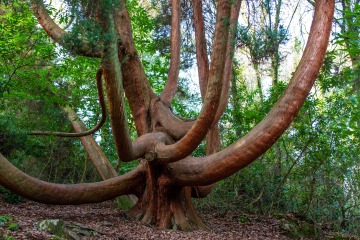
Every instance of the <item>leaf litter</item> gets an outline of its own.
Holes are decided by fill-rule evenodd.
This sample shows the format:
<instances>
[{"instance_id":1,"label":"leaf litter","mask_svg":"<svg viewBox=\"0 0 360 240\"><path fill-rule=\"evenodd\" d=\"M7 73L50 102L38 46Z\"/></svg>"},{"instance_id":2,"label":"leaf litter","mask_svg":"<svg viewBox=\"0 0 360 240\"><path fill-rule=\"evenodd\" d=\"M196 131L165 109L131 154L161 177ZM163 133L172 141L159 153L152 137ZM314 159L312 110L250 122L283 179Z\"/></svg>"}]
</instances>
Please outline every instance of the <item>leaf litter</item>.
<instances>
[{"instance_id":1,"label":"leaf litter","mask_svg":"<svg viewBox=\"0 0 360 240\"><path fill-rule=\"evenodd\" d=\"M209 229L207 230L197 230L190 232L171 230L163 230L128 219L124 211L117 209L114 201L109 201L101 203L72 206L47 205L25 200L17 204L12 204L6 203L0 200L0 216L13 216L11 223L16 223L19 227L15 230L9 230L5 224L0 225L0 239L63 239L102 239L133 240L206 240L259 239L263 240L270 239L290 239L280 225L281 221L272 216L247 215L240 212L233 212L224 214L216 210L212 211L205 211L200 213ZM64 231L67 233L59 237L44 231L39 231L36 226L36 223L48 219L58 219L64 222Z\"/></svg>"}]
</instances>

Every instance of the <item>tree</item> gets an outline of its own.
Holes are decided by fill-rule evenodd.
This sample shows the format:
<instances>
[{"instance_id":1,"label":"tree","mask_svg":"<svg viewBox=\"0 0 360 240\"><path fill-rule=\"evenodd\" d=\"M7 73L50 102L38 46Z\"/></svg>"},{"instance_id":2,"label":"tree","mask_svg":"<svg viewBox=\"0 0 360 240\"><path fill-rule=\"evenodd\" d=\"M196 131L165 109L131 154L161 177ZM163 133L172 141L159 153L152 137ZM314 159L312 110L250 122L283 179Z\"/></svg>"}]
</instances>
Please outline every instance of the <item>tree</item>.
<instances>
[{"instance_id":1,"label":"tree","mask_svg":"<svg viewBox=\"0 0 360 240\"><path fill-rule=\"evenodd\" d=\"M130 18L125 1L66 1L76 12L78 25L68 32L59 27L51 18L42 1L31 0L32 9L40 24L51 38L72 53L101 59L101 68L96 79L104 78L112 131L118 157L123 162L139 160L138 166L126 174L96 183L65 185L45 182L27 175L12 165L4 156L0 154L0 184L5 187L27 198L44 203L59 204L78 204L100 202L125 194L134 194L139 198L128 214L145 223L153 224L161 228L177 227L184 230L195 228L205 228L205 224L197 214L191 202L191 197L205 197L211 190L212 184L233 174L248 165L269 149L287 128L300 109L316 78L324 57L331 27L334 5L334 1L317 0L311 31L303 57L286 90L265 118L245 136L228 147L218 152L219 136L216 125L226 106L229 93L233 54L235 46L236 26L241 1L218 0L217 12L211 62L208 58L204 29L201 1L192 1L195 33L197 63L203 104L197 120L188 120L175 116L170 109L177 88L180 62L180 0L172 0L170 63L167 82L161 94L157 96L151 88L133 41ZM128 102L138 136L133 142L129 133L128 119L126 115L124 94ZM204 157L192 157L191 154L198 146L208 134L208 155Z\"/></svg>"}]
</instances>

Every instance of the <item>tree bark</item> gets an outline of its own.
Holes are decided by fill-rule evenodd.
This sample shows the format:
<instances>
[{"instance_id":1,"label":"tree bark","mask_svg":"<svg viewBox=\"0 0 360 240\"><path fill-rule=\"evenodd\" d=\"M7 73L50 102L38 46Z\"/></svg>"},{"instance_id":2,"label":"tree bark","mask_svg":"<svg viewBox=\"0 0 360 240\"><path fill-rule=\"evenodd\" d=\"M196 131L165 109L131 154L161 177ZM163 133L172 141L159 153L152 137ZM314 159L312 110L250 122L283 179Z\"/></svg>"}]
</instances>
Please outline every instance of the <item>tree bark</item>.
<instances>
[{"instance_id":1,"label":"tree bark","mask_svg":"<svg viewBox=\"0 0 360 240\"><path fill-rule=\"evenodd\" d=\"M172 19L171 26L170 49L170 65L167 82L166 83L164 89L161 94L160 97L161 100L165 105L170 106L171 102L175 95L177 87L180 67L180 50L181 42L180 23L181 17L180 4L180 0L172 0Z\"/></svg>"},{"instance_id":2,"label":"tree bark","mask_svg":"<svg viewBox=\"0 0 360 240\"><path fill-rule=\"evenodd\" d=\"M101 202L112 199L118 196L129 194L133 194L138 195L142 190L142 184L144 177L144 166L142 165L127 173L121 176L100 182L93 183L73 184L59 184L46 182L32 177L24 173L11 164L1 153L0 156L0 185L5 187L18 194L32 200L43 203L65 205L63 204L71 205Z\"/></svg>"}]
</instances>

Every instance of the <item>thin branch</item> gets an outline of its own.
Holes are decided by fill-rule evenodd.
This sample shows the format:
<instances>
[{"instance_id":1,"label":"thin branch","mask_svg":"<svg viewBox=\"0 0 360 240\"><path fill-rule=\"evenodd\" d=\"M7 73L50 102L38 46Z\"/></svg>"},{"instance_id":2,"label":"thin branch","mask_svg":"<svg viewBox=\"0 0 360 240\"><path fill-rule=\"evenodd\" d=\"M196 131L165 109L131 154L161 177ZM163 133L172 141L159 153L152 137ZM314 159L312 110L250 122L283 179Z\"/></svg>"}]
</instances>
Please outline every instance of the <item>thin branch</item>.
<instances>
[{"instance_id":1,"label":"thin branch","mask_svg":"<svg viewBox=\"0 0 360 240\"><path fill-rule=\"evenodd\" d=\"M106 109L103 91L102 82L102 69L99 69L96 75L96 80L99 100L102 113L101 112L102 115L101 120L97 123L95 127L87 131L78 133L69 133L61 132L41 131L33 131L28 135L45 135L49 136L70 137L82 137L93 134L94 133L100 129L104 124L106 120Z\"/></svg>"},{"instance_id":2,"label":"thin branch","mask_svg":"<svg viewBox=\"0 0 360 240\"><path fill-rule=\"evenodd\" d=\"M279 184L278 185L276 189L274 195L273 193L272 201L270 207L270 211L272 211L275 200L277 197L277 196L279 193L281 186L283 186L288 178L292 170L298 162L302 157L306 151L309 145L313 139L311 138L310 138L303 147L300 153L296 159L294 161L293 159L292 165L291 165L286 173Z\"/></svg>"},{"instance_id":3,"label":"thin branch","mask_svg":"<svg viewBox=\"0 0 360 240\"><path fill-rule=\"evenodd\" d=\"M307 0L309 4L310 3L314 8L315 6L315 0Z\"/></svg>"},{"instance_id":4,"label":"thin branch","mask_svg":"<svg viewBox=\"0 0 360 240\"><path fill-rule=\"evenodd\" d=\"M28 57L30 52L34 49L35 45L37 42L37 40L36 40L32 42L28 50L24 53L22 58L18 61L15 62L15 63L11 61L11 62L10 66L14 66L14 68L11 74L9 76L8 74L8 79L5 83L3 87L3 89L7 89L7 88L10 84L11 81L13 77L17 75L17 70L27 66L30 66L30 64L22 64L23 61ZM33 35L32 33L28 38L29 43ZM6 65L6 72L10 70L9 69Z\"/></svg>"},{"instance_id":5,"label":"thin branch","mask_svg":"<svg viewBox=\"0 0 360 240\"><path fill-rule=\"evenodd\" d=\"M180 38L181 40L180 25L181 14L180 5L180 0L172 0L172 10L171 31L171 35L170 42L171 40L170 49L170 66L168 74L168 78L163 91L160 96L161 101L165 103L168 106L170 106L171 102L175 95L178 83L179 72L180 64L180 51L181 43Z\"/></svg>"}]
</instances>

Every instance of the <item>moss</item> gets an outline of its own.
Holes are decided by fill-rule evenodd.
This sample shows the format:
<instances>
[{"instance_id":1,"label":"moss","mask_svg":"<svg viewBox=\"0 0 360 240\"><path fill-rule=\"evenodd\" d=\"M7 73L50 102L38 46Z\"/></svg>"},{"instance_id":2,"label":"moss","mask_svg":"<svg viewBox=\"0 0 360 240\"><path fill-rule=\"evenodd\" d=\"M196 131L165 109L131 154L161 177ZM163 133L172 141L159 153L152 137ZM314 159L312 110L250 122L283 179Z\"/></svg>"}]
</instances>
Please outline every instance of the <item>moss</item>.
<instances>
[{"instance_id":1,"label":"moss","mask_svg":"<svg viewBox=\"0 0 360 240\"><path fill-rule=\"evenodd\" d=\"M49 220L44 220L36 223L37 230L42 231L49 232L47 233L53 234L57 236L62 236L64 232L63 226L64 224L62 220L58 219L47 219Z\"/></svg>"},{"instance_id":2,"label":"moss","mask_svg":"<svg viewBox=\"0 0 360 240\"><path fill-rule=\"evenodd\" d=\"M276 215L275 217L280 220L280 228L286 232L285 235L286 235L292 239L308 238L315 239L320 239L321 236L320 233L313 224L311 224L305 221L302 221L298 219L289 216L283 215Z\"/></svg>"}]
</instances>

